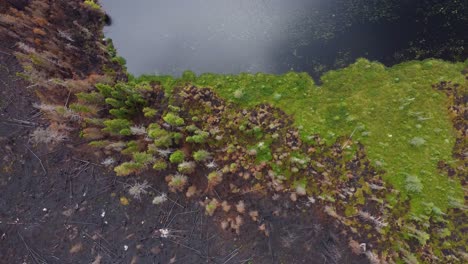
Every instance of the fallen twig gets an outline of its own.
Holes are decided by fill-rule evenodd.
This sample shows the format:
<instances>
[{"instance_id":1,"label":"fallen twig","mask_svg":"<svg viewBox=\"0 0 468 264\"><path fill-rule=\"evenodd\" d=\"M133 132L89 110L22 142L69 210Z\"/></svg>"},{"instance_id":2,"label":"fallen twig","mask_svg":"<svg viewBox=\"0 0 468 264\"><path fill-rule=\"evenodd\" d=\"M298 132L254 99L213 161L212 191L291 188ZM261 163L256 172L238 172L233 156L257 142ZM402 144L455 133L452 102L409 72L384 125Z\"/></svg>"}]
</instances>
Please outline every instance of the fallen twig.
<instances>
[{"instance_id":1,"label":"fallen twig","mask_svg":"<svg viewBox=\"0 0 468 264\"><path fill-rule=\"evenodd\" d=\"M197 212L199 212L199 210L192 210L194 211L183 212L175 214L172 218L165 226L166 229L178 215L189 214Z\"/></svg>"},{"instance_id":2,"label":"fallen twig","mask_svg":"<svg viewBox=\"0 0 468 264\"><path fill-rule=\"evenodd\" d=\"M17 233L20 238L25 246L28 252L28 255L30 255L34 262L40 264L47 264L47 261L41 256L31 248L29 246L24 239L22 235L19 232Z\"/></svg>"},{"instance_id":3,"label":"fallen twig","mask_svg":"<svg viewBox=\"0 0 468 264\"><path fill-rule=\"evenodd\" d=\"M176 241L170 240L172 239L167 239L167 240L172 242L176 244L191 250L198 254L200 257L207 258L207 257L202 255L201 251L200 251L196 249L183 244Z\"/></svg>"},{"instance_id":4,"label":"fallen twig","mask_svg":"<svg viewBox=\"0 0 468 264\"><path fill-rule=\"evenodd\" d=\"M357 126L352 132L348 139L347 140L344 144L341 149L343 150L347 145L351 139L357 129Z\"/></svg>"},{"instance_id":5,"label":"fallen twig","mask_svg":"<svg viewBox=\"0 0 468 264\"><path fill-rule=\"evenodd\" d=\"M64 106L67 107L68 107L68 103L70 98L71 92L71 90L69 90L69 92Z\"/></svg>"},{"instance_id":6,"label":"fallen twig","mask_svg":"<svg viewBox=\"0 0 468 264\"><path fill-rule=\"evenodd\" d=\"M0 50L0 53L11 56L13 55L11 54Z\"/></svg>"},{"instance_id":7,"label":"fallen twig","mask_svg":"<svg viewBox=\"0 0 468 264\"><path fill-rule=\"evenodd\" d=\"M38 159L41 166L43 170L44 174L44 176L47 175L47 172L43 164L41 159L30 149L29 149L27 145L24 145L26 148L28 150Z\"/></svg>"},{"instance_id":8,"label":"fallen twig","mask_svg":"<svg viewBox=\"0 0 468 264\"><path fill-rule=\"evenodd\" d=\"M73 157L71 158L74 160L79 161L84 163L91 164L96 166L103 167L102 165L98 164L88 161L80 159Z\"/></svg>"},{"instance_id":9,"label":"fallen twig","mask_svg":"<svg viewBox=\"0 0 468 264\"><path fill-rule=\"evenodd\" d=\"M15 119L8 119L7 122L15 123L24 125L33 126L37 126L37 123L23 120Z\"/></svg>"},{"instance_id":10,"label":"fallen twig","mask_svg":"<svg viewBox=\"0 0 468 264\"><path fill-rule=\"evenodd\" d=\"M224 258L230 257L226 260L226 261L221 264L225 264L227 263L236 256L239 252L240 248L242 248L242 246L239 246L241 247L235 249Z\"/></svg>"}]
</instances>

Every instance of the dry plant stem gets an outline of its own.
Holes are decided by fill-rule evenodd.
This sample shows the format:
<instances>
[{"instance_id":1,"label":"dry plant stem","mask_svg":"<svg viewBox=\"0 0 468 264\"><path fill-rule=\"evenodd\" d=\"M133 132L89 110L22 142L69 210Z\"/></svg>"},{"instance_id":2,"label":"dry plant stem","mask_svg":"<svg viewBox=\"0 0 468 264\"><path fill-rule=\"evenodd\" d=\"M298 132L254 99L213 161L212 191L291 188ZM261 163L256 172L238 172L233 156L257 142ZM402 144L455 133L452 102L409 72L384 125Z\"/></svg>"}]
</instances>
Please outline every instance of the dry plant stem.
<instances>
[{"instance_id":1,"label":"dry plant stem","mask_svg":"<svg viewBox=\"0 0 468 264\"><path fill-rule=\"evenodd\" d=\"M241 245L240 247L235 249L226 256L227 257L225 258L230 257L225 261L222 263L225 264L227 263L239 253L239 251L242 247Z\"/></svg>"},{"instance_id":2,"label":"dry plant stem","mask_svg":"<svg viewBox=\"0 0 468 264\"><path fill-rule=\"evenodd\" d=\"M343 150L348 144L354 134L357 129L357 126L352 132L347 140L343 145L341 149Z\"/></svg>"},{"instance_id":3,"label":"dry plant stem","mask_svg":"<svg viewBox=\"0 0 468 264\"><path fill-rule=\"evenodd\" d=\"M66 107L68 107L69 100L71 95L71 90L69 90L68 95L66 101L64 105Z\"/></svg>"},{"instance_id":4,"label":"dry plant stem","mask_svg":"<svg viewBox=\"0 0 468 264\"><path fill-rule=\"evenodd\" d=\"M29 246L24 239L24 238L19 232L17 233L20 238L25 246L28 252L28 256L29 254L34 262L34 263L43 264L47 264L48 262L41 256L35 251L29 247Z\"/></svg>"},{"instance_id":5,"label":"dry plant stem","mask_svg":"<svg viewBox=\"0 0 468 264\"><path fill-rule=\"evenodd\" d=\"M173 200L169 197L167 195L167 199L179 206L179 207L184 208L185 208L185 207ZM153 189L151 190L158 192L161 196L162 192L158 190L151 186L150 185L150 189ZM120 183L122 183L121 181Z\"/></svg>"},{"instance_id":6,"label":"dry plant stem","mask_svg":"<svg viewBox=\"0 0 468 264\"><path fill-rule=\"evenodd\" d=\"M44 176L47 175L47 172L43 164L41 159L29 148L27 147L29 146L24 145L26 149L32 153L38 160L41 166L44 173Z\"/></svg>"},{"instance_id":7,"label":"dry plant stem","mask_svg":"<svg viewBox=\"0 0 468 264\"><path fill-rule=\"evenodd\" d=\"M31 127L37 126L37 123L23 120L16 119L12 118L13 119L8 119L7 122L15 123L28 126L33 126Z\"/></svg>"},{"instance_id":8,"label":"dry plant stem","mask_svg":"<svg viewBox=\"0 0 468 264\"><path fill-rule=\"evenodd\" d=\"M80 159L73 157L71 158L74 160L79 161L85 163L94 165L99 167L103 167L102 165L98 164L88 161Z\"/></svg>"}]
</instances>

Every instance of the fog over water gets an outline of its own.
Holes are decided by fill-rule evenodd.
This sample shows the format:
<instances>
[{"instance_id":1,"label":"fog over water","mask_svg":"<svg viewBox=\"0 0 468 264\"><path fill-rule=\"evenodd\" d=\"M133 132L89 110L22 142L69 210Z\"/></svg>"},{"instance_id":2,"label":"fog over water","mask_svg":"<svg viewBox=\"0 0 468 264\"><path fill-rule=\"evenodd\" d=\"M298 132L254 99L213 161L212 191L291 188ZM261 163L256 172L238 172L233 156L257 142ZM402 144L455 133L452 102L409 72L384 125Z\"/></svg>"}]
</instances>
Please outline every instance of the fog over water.
<instances>
[{"instance_id":1,"label":"fog over water","mask_svg":"<svg viewBox=\"0 0 468 264\"><path fill-rule=\"evenodd\" d=\"M414 17L406 18L394 13L397 8L396 0L382 0L380 4L369 6L354 3L364 1L330 0L131 0L101 0L104 9L112 19L112 25L105 28L105 35L113 40L119 54L127 60L128 71L136 75L145 74L169 74L178 76L185 70L191 70L198 74L206 72L225 73L254 72L283 73L291 70L308 72L315 75L327 70L346 66L358 57L364 57L385 62L392 62L400 48L404 47L418 30L410 22Z\"/></svg>"}]
</instances>

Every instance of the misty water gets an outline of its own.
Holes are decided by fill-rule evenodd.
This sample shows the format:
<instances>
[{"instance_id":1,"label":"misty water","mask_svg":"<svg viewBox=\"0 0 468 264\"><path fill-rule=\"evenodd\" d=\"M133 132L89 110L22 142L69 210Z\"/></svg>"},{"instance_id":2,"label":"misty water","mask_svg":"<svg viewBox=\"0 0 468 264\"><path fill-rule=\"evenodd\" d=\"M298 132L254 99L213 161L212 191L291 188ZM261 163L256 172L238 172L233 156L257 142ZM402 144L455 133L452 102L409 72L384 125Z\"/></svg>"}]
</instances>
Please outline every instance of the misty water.
<instances>
[{"instance_id":1,"label":"misty water","mask_svg":"<svg viewBox=\"0 0 468 264\"><path fill-rule=\"evenodd\" d=\"M414 3L401 4L394 0L369 1L329 0L235 0L101 0L105 12L112 18L112 24L104 29L106 37L112 38L119 54L126 59L129 72L136 75L145 74L168 74L177 76L186 70L191 70L198 74L206 72L223 73L256 72L283 73L291 70L307 72L316 77L325 71L347 66L360 56L390 65L407 59L431 57L452 58L460 55L451 49L458 45L464 45L463 36L453 42L444 41L444 34L452 38L459 26L454 24L464 20L454 17L432 16L423 25L418 17L425 17ZM454 32L446 32L440 28L446 21Z\"/></svg>"}]
</instances>

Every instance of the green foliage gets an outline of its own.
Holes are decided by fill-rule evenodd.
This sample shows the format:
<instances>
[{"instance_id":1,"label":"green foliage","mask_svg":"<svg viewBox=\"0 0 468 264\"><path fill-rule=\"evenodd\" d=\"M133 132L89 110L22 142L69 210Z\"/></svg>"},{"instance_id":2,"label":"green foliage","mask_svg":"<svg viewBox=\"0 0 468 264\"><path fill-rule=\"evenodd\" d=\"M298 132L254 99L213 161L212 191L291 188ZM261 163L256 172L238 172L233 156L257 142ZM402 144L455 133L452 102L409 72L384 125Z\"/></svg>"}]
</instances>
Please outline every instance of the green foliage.
<instances>
[{"instance_id":1,"label":"green foliage","mask_svg":"<svg viewBox=\"0 0 468 264\"><path fill-rule=\"evenodd\" d=\"M76 103L72 103L74 104L70 104L69 108L74 111L80 113L92 113L93 111L89 106L82 104Z\"/></svg>"},{"instance_id":2,"label":"green foliage","mask_svg":"<svg viewBox=\"0 0 468 264\"><path fill-rule=\"evenodd\" d=\"M131 122L125 119L111 119L109 120L104 121L104 126L106 127L102 129L102 131L112 133L114 134L129 135L131 134L130 128Z\"/></svg>"},{"instance_id":3,"label":"green foliage","mask_svg":"<svg viewBox=\"0 0 468 264\"><path fill-rule=\"evenodd\" d=\"M185 129L187 132L191 132L192 133L200 129L196 126L192 124L192 125L187 126Z\"/></svg>"},{"instance_id":4,"label":"green foliage","mask_svg":"<svg viewBox=\"0 0 468 264\"><path fill-rule=\"evenodd\" d=\"M176 114L172 112L168 112L163 118L164 121L169 124L173 126L181 126L185 124L185 123L184 119L180 117Z\"/></svg>"},{"instance_id":5,"label":"green foliage","mask_svg":"<svg viewBox=\"0 0 468 264\"><path fill-rule=\"evenodd\" d=\"M202 144L200 143L205 143L209 136L209 133L205 131L200 130L196 130L198 131L195 131L195 135L190 136L186 137L186 142L193 143L197 143Z\"/></svg>"},{"instance_id":6,"label":"green foliage","mask_svg":"<svg viewBox=\"0 0 468 264\"><path fill-rule=\"evenodd\" d=\"M423 186L420 180L417 176L411 175L407 175L406 178L406 183L405 188L408 193L413 194L419 194L423 190Z\"/></svg>"},{"instance_id":7,"label":"green foliage","mask_svg":"<svg viewBox=\"0 0 468 264\"><path fill-rule=\"evenodd\" d=\"M152 88L148 83L145 82L141 83L117 83L116 85L112 86L101 84L96 85L96 87L105 99L106 103L114 108L108 111L113 115L118 118L128 118L140 112L142 107L144 107L146 103L146 99L144 97L144 93Z\"/></svg>"},{"instance_id":8,"label":"green foliage","mask_svg":"<svg viewBox=\"0 0 468 264\"><path fill-rule=\"evenodd\" d=\"M193 157L195 161L205 161L210 158L210 154L211 155L208 151L204 150L199 150L193 153Z\"/></svg>"},{"instance_id":9,"label":"green foliage","mask_svg":"<svg viewBox=\"0 0 468 264\"><path fill-rule=\"evenodd\" d=\"M93 9L98 10L100 9L100 7L97 3L96 4L94 0L85 0L84 3L87 6Z\"/></svg>"},{"instance_id":10,"label":"green foliage","mask_svg":"<svg viewBox=\"0 0 468 264\"><path fill-rule=\"evenodd\" d=\"M161 128L158 124L154 123L149 125L147 133L150 138L154 139L154 143L156 147L170 147L172 144L172 134L167 131Z\"/></svg>"},{"instance_id":11,"label":"green foliage","mask_svg":"<svg viewBox=\"0 0 468 264\"><path fill-rule=\"evenodd\" d=\"M115 171L117 176L127 176L134 173L138 172L139 170L143 168L143 165L135 162L125 162L120 165L115 167L114 170Z\"/></svg>"},{"instance_id":12,"label":"green foliage","mask_svg":"<svg viewBox=\"0 0 468 264\"><path fill-rule=\"evenodd\" d=\"M94 147L99 148L103 148L109 145L111 143L107 140L100 140L96 141L92 141L88 143L88 145Z\"/></svg>"},{"instance_id":13,"label":"green foliage","mask_svg":"<svg viewBox=\"0 0 468 264\"><path fill-rule=\"evenodd\" d=\"M154 140L154 143L156 147L169 147L171 146L173 142L172 143L172 138L170 134L166 134L166 135L160 137Z\"/></svg>"},{"instance_id":14,"label":"green foliage","mask_svg":"<svg viewBox=\"0 0 468 264\"><path fill-rule=\"evenodd\" d=\"M93 104L98 104L102 103L103 99L104 99L102 95L100 93L93 91L91 92L81 92L76 94L77 98L81 101Z\"/></svg>"},{"instance_id":15,"label":"green foliage","mask_svg":"<svg viewBox=\"0 0 468 264\"><path fill-rule=\"evenodd\" d=\"M404 227L407 231L407 236L417 239L417 240L421 246L427 245L426 244L429 239L430 239L430 235L427 233L423 231L419 230L415 227L411 225L407 226Z\"/></svg>"},{"instance_id":16,"label":"green foliage","mask_svg":"<svg viewBox=\"0 0 468 264\"><path fill-rule=\"evenodd\" d=\"M157 138L165 135L168 134L168 131L165 130L160 127L159 124L153 123L149 125L148 128L147 132L149 137L153 139L155 139Z\"/></svg>"},{"instance_id":17,"label":"green foliage","mask_svg":"<svg viewBox=\"0 0 468 264\"><path fill-rule=\"evenodd\" d=\"M258 163L270 161L272 158L272 156L270 146L270 142L267 142L264 141L260 142L256 145L250 147L249 149L255 153L256 161Z\"/></svg>"},{"instance_id":18,"label":"green foliage","mask_svg":"<svg viewBox=\"0 0 468 264\"><path fill-rule=\"evenodd\" d=\"M160 159L156 160L156 161L153 166L153 169L157 171L161 171L167 169L168 165L167 164L164 160Z\"/></svg>"},{"instance_id":19,"label":"green foliage","mask_svg":"<svg viewBox=\"0 0 468 264\"><path fill-rule=\"evenodd\" d=\"M119 108L125 106L125 103L121 101L114 98L107 98L106 97L105 102L108 104L114 107L115 108Z\"/></svg>"},{"instance_id":20,"label":"green foliage","mask_svg":"<svg viewBox=\"0 0 468 264\"><path fill-rule=\"evenodd\" d=\"M182 73L182 75L181 79L184 81L194 81L196 78L196 74L194 72L187 70Z\"/></svg>"},{"instance_id":21,"label":"green foliage","mask_svg":"<svg viewBox=\"0 0 468 264\"><path fill-rule=\"evenodd\" d=\"M118 55L117 51L113 43L112 39L106 39L107 45L107 51L110 57L112 62L116 63L123 67L124 70L126 70L125 65L126 65L126 61L123 57L119 56Z\"/></svg>"},{"instance_id":22,"label":"green foliage","mask_svg":"<svg viewBox=\"0 0 468 264\"><path fill-rule=\"evenodd\" d=\"M132 155L134 153L138 152L140 149L138 142L133 140L128 142L127 141L126 148L121 151L122 154L128 155Z\"/></svg>"},{"instance_id":23,"label":"green foliage","mask_svg":"<svg viewBox=\"0 0 468 264\"><path fill-rule=\"evenodd\" d=\"M157 110L149 107L144 107L143 110L144 116L149 118L154 117L156 116L157 112Z\"/></svg>"},{"instance_id":24,"label":"green foliage","mask_svg":"<svg viewBox=\"0 0 468 264\"><path fill-rule=\"evenodd\" d=\"M185 154L180 150L178 150L171 154L169 159L171 163L175 163L178 164L183 162L185 158Z\"/></svg>"},{"instance_id":25,"label":"green foliage","mask_svg":"<svg viewBox=\"0 0 468 264\"><path fill-rule=\"evenodd\" d=\"M110 97L113 89L110 85L105 84L101 83L99 83L95 85L95 86L100 93L103 97Z\"/></svg>"},{"instance_id":26,"label":"green foliage","mask_svg":"<svg viewBox=\"0 0 468 264\"><path fill-rule=\"evenodd\" d=\"M137 153L133 153L133 160L137 163L142 165L146 165L152 162L153 162L154 158L151 154L144 152L135 152Z\"/></svg>"},{"instance_id":27,"label":"green foliage","mask_svg":"<svg viewBox=\"0 0 468 264\"><path fill-rule=\"evenodd\" d=\"M133 160L128 162L125 162L114 168L115 173L116 172L117 176L127 176L131 174L137 173L146 168L148 164L152 163L154 161L154 157L150 154L145 152L136 152L134 153L133 154Z\"/></svg>"},{"instance_id":28,"label":"green foliage","mask_svg":"<svg viewBox=\"0 0 468 264\"><path fill-rule=\"evenodd\" d=\"M408 142L412 145L412 146L417 147L423 146L426 142L426 140L420 137L415 137L413 138Z\"/></svg>"},{"instance_id":29,"label":"green foliage","mask_svg":"<svg viewBox=\"0 0 468 264\"><path fill-rule=\"evenodd\" d=\"M110 61L118 63L119 65L124 66L126 65L126 61L123 57L119 56L112 58L112 60Z\"/></svg>"},{"instance_id":30,"label":"green foliage","mask_svg":"<svg viewBox=\"0 0 468 264\"><path fill-rule=\"evenodd\" d=\"M169 105L168 108L170 111L176 112L180 112L181 111L180 107L175 106L171 105Z\"/></svg>"}]
</instances>

